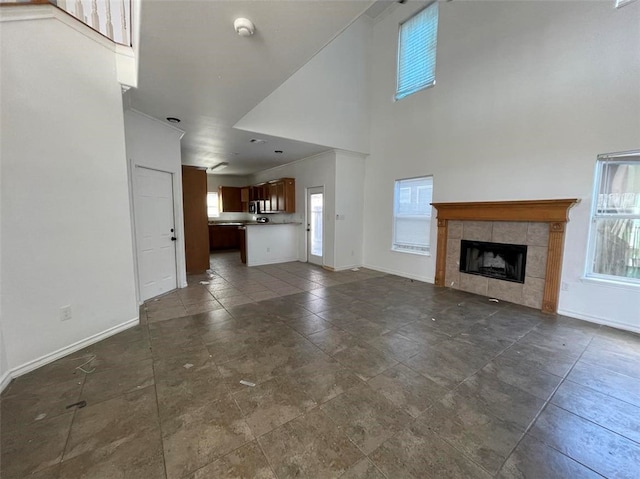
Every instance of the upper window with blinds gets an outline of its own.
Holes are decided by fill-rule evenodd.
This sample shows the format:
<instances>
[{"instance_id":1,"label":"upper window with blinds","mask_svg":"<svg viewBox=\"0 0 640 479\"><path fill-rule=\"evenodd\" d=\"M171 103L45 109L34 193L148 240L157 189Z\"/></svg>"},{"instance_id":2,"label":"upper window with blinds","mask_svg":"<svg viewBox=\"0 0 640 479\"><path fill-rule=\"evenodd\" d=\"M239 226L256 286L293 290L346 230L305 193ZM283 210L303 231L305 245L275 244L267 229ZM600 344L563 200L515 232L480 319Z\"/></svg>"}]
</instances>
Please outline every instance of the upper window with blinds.
<instances>
[{"instance_id":1,"label":"upper window with blinds","mask_svg":"<svg viewBox=\"0 0 640 479\"><path fill-rule=\"evenodd\" d=\"M434 85L435 80L436 53L438 18L438 5L435 1L400 25L398 48L397 84L395 99L399 100L416 92Z\"/></svg>"}]
</instances>

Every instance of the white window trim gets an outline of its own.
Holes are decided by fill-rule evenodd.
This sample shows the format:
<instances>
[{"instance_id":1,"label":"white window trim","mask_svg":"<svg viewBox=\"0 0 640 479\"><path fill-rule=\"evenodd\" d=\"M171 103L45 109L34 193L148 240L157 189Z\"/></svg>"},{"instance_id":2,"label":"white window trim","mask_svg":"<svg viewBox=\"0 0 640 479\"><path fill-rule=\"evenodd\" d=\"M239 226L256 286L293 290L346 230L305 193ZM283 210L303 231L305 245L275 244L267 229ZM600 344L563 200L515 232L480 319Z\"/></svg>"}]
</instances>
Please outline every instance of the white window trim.
<instances>
[{"instance_id":1,"label":"white window trim","mask_svg":"<svg viewBox=\"0 0 640 479\"><path fill-rule=\"evenodd\" d=\"M581 281L587 283L596 283L613 287L629 288L634 290L640 287L640 279L622 277L602 274L593 272L593 264L595 259L596 239L596 232L594 227L596 215L601 217L605 215L597 215L599 186L603 169L601 161L606 160L618 159L623 160L629 157L636 157L640 156L640 150L604 154L598 155L592 190L592 202L589 220L589 231L587 253L587 259L583 275Z\"/></svg>"},{"instance_id":2,"label":"white window trim","mask_svg":"<svg viewBox=\"0 0 640 479\"><path fill-rule=\"evenodd\" d=\"M424 257L431 256L431 246L432 248L431 234L433 214L433 207L431 206L429 216L428 214L429 222L428 236L429 244L426 250L419 251L417 250L400 249L395 247L396 229L396 190L398 182L415 179L431 178L431 187L433 192L433 175L423 175L419 176L407 178L394 179L392 211L392 229L391 246L390 251L396 253L416 255ZM433 201L433 194L432 196L432 203Z\"/></svg>"}]
</instances>

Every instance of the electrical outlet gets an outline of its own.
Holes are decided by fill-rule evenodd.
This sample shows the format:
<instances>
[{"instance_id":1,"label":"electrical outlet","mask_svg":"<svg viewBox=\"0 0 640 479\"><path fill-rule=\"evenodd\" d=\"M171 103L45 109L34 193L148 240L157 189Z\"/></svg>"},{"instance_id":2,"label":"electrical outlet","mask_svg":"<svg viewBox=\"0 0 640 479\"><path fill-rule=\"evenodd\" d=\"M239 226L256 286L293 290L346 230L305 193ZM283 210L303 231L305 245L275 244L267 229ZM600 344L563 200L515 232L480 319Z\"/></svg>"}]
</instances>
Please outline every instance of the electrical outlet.
<instances>
[{"instance_id":1,"label":"electrical outlet","mask_svg":"<svg viewBox=\"0 0 640 479\"><path fill-rule=\"evenodd\" d=\"M271 252L270 251L270 247L267 247L266 250L267 253Z\"/></svg>"},{"instance_id":2,"label":"electrical outlet","mask_svg":"<svg viewBox=\"0 0 640 479\"><path fill-rule=\"evenodd\" d=\"M561 290L564 291L568 291L569 289L569 284L566 282L562 282L561 285Z\"/></svg>"},{"instance_id":3,"label":"electrical outlet","mask_svg":"<svg viewBox=\"0 0 640 479\"><path fill-rule=\"evenodd\" d=\"M60 320L62 321L66 321L71 319L72 317L72 313L71 306L67 305L60 308Z\"/></svg>"}]
</instances>

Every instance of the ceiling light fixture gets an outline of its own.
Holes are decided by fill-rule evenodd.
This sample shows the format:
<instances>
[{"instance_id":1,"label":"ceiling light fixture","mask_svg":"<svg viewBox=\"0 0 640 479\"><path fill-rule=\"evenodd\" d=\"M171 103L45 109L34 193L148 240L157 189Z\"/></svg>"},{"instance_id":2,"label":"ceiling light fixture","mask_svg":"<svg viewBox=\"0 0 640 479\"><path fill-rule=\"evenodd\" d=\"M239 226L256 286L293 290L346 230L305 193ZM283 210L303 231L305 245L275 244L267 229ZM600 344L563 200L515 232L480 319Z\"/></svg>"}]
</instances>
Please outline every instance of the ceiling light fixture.
<instances>
[{"instance_id":1,"label":"ceiling light fixture","mask_svg":"<svg viewBox=\"0 0 640 479\"><path fill-rule=\"evenodd\" d=\"M248 37L254 34L255 30L255 26L249 19L243 18L237 18L234 22L234 28L237 34L243 37Z\"/></svg>"},{"instance_id":2,"label":"ceiling light fixture","mask_svg":"<svg viewBox=\"0 0 640 479\"><path fill-rule=\"evenodd\" d=\"M227 167L230 164L227 162L222 162L213 166L208 169L210 171L219 171Z\"/></svg>"},{"instance_id":3,"label":"ceiling light fixture","mask_svg":"<svg viewBox=\"0 0 640 479\"><path fill-rule=\"evenodd\" d=\"M261 144L266 143L266 140L255 138L251 138L249 141L250 143L255 144Z\"/></svg>"},{"instance_id":4,"label":"ceiling light fixture","mask_svg":"<svg viewBox=\"0 0 640 479\"><path fill-rule=\"evenodd\" d=\"M179 123L182 121L178 118L174 117L167 117L166 120L171 123Z\"/></svg>"}]
</instances>

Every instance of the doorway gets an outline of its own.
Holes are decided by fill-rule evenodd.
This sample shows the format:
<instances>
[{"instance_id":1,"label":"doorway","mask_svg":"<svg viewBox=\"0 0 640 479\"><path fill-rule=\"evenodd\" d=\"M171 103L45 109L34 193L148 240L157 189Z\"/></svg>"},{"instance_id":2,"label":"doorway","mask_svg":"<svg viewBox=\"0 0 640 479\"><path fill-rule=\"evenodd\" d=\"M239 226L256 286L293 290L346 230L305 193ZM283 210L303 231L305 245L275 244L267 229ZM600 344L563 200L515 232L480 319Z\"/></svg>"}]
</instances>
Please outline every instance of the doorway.
<instances>
[{"instance_id":1,"label":"doorway","mask_svg":"<svg viewBox=\"0 0 640 479\"><path fill-rule=\"evenodd\" d=\"M324 187L313 187L307 189L307 258L308 262L322 266L323 264L323 221L324 199Z\"/></svg>"},{"instance_id":2,"label":"doorway","mask_svg":"<svg viewBox=\"0 0 640 479\"><path fill-rule=\"evenodd\" d=\"M176 241L174 212L173 177L171 173L135 166L134 200L136 244L140 297L142 301L162 294L177 288Z\"/></svg>"}]
</instances>

